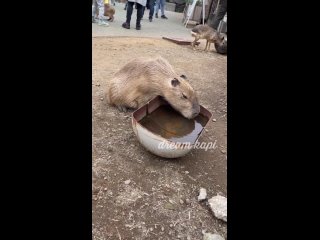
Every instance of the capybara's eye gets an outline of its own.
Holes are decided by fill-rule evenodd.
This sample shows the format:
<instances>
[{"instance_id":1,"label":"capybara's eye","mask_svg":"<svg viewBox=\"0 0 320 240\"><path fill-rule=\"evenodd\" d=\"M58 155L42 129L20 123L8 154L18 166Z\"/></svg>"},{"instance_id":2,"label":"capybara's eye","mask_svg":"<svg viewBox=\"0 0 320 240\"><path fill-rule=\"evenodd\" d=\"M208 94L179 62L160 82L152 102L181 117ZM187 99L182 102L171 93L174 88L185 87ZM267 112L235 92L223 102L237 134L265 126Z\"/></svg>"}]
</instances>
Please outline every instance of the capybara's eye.
<instances>
[{"instance_id":1,"label":"capybara's eye","mask_svg":"<svg viewBox=\"0 0 320 240\"><path fill-rule=\"evenodd\" d=\"M186 99L188 99L187 96L182 93L182 97Z\"/></svg>"}]
</instances>

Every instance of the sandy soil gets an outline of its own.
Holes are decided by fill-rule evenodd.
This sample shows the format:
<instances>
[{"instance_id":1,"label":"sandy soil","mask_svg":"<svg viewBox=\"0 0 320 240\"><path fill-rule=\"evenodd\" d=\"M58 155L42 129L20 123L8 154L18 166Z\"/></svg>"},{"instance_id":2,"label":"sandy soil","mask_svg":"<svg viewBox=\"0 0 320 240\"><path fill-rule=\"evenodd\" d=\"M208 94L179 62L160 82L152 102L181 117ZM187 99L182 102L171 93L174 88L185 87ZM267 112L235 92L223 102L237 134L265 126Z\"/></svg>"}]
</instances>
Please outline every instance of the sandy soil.
<instances>
[{"instance_id":1,"label":"sandy soil","mask_svg":"<svg viewBox=\"0 0 320 240\"><path fill-rule=\"evenodd\" d=\"M200 44L199 50L193 51L190 46L180 46L162 39L140 38L113 38L102 37L93 39L93 74L92 78L93 110L93 215L93 239L187 239L198 240L202 239L202 229L227 237L227 224L215 218L206 203L197 201L197 197L200 187L206 188L209 198L217 194L227 197L227 81L227 57L216 53L213 46L211 52L207 53L203 52L204 42ZM209 122L199 142L216 142L217 148L206 151L202 149L194 149L187 155L181 159L168 160L155 156L145 150L138 142L131 127L131 113L121 113L116 108L106 105L104 99L105 85L115 72L128 61L138 56L152 57L159 55L163 56L173 65L177 72L187 76L191 84L198 93L200 103L212 112L214 121Z\"/></svg>"}]
</instances>

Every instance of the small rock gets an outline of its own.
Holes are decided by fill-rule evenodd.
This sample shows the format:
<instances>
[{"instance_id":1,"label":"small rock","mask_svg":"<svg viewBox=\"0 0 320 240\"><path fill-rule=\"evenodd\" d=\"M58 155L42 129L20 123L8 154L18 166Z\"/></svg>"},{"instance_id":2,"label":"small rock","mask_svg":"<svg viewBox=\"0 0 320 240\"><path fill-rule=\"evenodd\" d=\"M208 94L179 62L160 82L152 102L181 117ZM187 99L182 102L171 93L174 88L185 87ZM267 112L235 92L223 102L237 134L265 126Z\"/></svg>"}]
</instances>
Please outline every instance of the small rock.
<instances>
[{"instance_id":1,"label":"small rock","mask_svg":"<svg viewBox=\"0 0 320 240\"><path fill-rule=\"evenodd\" d=\"M212 119L213 122L216 122L216 119Z\"/></svg>"},{"instance_id":2,"label":"small rock","mask_svg":"<svg viewBox=\"0 0 320 240\"><path fill-rule=\"evenodd\" d=\"M222 149L221 151L224 155L226 152L226 150Z\"/></svg>"},{"instance_id":3,"label":"small rock","mask_svg":"<svg viewBox=\"0 0 320 240\"><path fill-rule=\"evenodd\" d=\"M184 204L184 202L181 198L180 200L180 204Z\"/></svg>"},{"instance_id":4,"label":"small rock","mask_svg":"<svg viewBox=\"0 0 320 240\"><path fill-rule=\"evenodd\" d=\"M170 203L166 203L164 206L164 208L171 210L175 210L175 209L174 205Z\"/></svg>"},{"instance_id":5,"label":"small rock","mask_svg":"<svg viewBox=\"0 0 320 240\"><path fill-rule=\"evenodd\" d=\"M189 174L189 171L185 171L185 174Z\"/></svg>"},{"instance_id":6,"label":"small rock","mask_svg":"<svg viewBox=\"0 0 320 240\"><path fill-rule=\"evenodd\" d=\"M205 132L208 132L207 128L206 130L205 128Z\"/></svg>"},{"instance_id":7,"label":"small rock","mask_svg":"<svg viewBox=\"0 0 320 240\"><path fill-rule=\"evenodd\" d=\"M206 199L207 197L207 193L205 188L200 188L198 199L198 201L201 201Z\"/></svg>"},{"instance_id":8,"label":"small rock","mask_svg":"<svg viewBox=\"0 0 320 240\"><path fill-rule=\"evenodd\" d=\"M127 185L130 184L131 180L127 180L123 182Z\"/></svg>"},{"instance_id":9,"label":"small rock","mask_svg":"<svg viewBox=\"0 0 320 240\"><path fill-rule=\"evenodd\" d=\"M149 230L150 231L152 232L153 230L152 226Z\"/></svg>"},{"instance_id":10,"label":"small rock","mask_svg":"<svg viewBox=\"0 0 320 240\"><path fill-rule=\"evenodd\" d=\"M104 180L107 180L107 177L104 177Z\"/></svg>"},{"instance_id":11,"label":"small rock","mask_svg":"<svg viewBox=\"0 0 320 240\"><path fill-rule=\"evenodd\" d=\"M96 86L100 87L100 84L96 84Z\"/></svg>"},{"instance_id":12,"label":"small rock","mask_svg":"<svg viewBox=\"0 0 320 240\"><path fill-rule=\"evenodd\" d=\"M170 224L169 227L172 228L173 228L173 224Z\"/></svg>"},{"instance_id":13,"label":"small rock","mask_svg":"<svg viewBox=\"0 0 320 240\"><path fill-rule=\"evenodd\" d=\"M103 99L105 98L100 98L101 101L105 100Z\"/></svg>"},{"instance_id":14,"label":"small rock","mask_svg":"<svg viewBox=\"0 0 320 240\"><path fill-rule=\"evenodd\" d=\"M188 206L191 202L190 199L186 199L185 201L187 205L188 203Z\"/></svg>"},{"instance_id":15,"label":"small rock","mask_svg":"<svg viewBox=\"0 0 320 240\"><path fill-rule=\"evenodd\" d=\"M164 231L164 227L161 227L161 231Z\"/></svg>"},{"instance_id":16,"label":"small rock","mask_svg":"<svg viewBox=\"0 0 320 240\"><path fill-rule=\"evenodd\" d=\"M107 191L107 188L104 188L104 191Z\"/></svg>"},{"instance_id":17,"label":"small rock","mask_svg":"<svg viewBox=\"0 0 320 240\"><path fill-rule=\"evenodd\" d=\"M208 200L209 205L212 211L217 218L222 220L226 222L227 222L227 198L223 197L224 196L217 195Z\"/></svg>"},{"instance_id":18,"label":"small rock","mask_svg":"<svg viewBox=\"0 0 320 240\"><path fill-rule=\"evenodd\" d=\"M217 234L208 233L202 232L203 234L203 240L225 240L223 237Z\"/></svg>"}]
</instances>

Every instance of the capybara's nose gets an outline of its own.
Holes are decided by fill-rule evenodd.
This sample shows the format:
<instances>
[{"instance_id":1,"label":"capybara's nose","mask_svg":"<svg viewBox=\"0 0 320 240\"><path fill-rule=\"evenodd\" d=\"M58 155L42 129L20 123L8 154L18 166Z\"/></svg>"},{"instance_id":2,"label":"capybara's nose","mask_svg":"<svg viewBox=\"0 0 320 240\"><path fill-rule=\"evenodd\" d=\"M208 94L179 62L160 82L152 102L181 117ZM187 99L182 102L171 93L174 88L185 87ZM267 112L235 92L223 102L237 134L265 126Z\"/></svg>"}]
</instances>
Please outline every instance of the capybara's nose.
<instances>
[{"instance_id":1,"label":"capybara's nose","mask_svg":"<svg viewBox=\"0 0 320 240\"><path fill-rule=\"evenodd\" d=\"M200 112L200 105L198 103L194 103L193 106L193 111L192 118L196 117Z\"/></svg>"},{"instance_id":2,"label":"capybara's nose","mask_svg":"<svg viewBox=\"0 0 320 240\"><path fill-rule=\"evenodd\" d=\"M193 118L194 118L200 113L197 111L195 112L193 112L192 117Z\"/></svg>"}]
</instances>

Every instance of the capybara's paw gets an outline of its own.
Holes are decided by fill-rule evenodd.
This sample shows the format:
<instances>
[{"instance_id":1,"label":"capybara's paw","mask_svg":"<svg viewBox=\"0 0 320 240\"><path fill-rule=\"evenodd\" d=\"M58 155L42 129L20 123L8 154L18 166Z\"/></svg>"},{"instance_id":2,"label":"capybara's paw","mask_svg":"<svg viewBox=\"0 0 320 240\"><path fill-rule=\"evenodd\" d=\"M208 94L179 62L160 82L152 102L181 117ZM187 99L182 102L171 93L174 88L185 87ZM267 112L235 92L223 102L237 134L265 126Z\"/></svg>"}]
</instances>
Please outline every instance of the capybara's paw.
<instances>
[{"instance_id":1,"label":"capybara's paw","mask_svg":"<svg viewBox=\"0 0 320 240\"><path fill-rule=\"evenodd\" d=\"M123 106L117 106L118 110L122 112L127 112L128 108L127 110L127 107Z\"/></svg>"}]
</instances>

